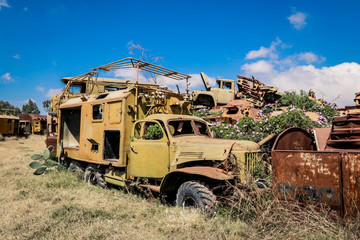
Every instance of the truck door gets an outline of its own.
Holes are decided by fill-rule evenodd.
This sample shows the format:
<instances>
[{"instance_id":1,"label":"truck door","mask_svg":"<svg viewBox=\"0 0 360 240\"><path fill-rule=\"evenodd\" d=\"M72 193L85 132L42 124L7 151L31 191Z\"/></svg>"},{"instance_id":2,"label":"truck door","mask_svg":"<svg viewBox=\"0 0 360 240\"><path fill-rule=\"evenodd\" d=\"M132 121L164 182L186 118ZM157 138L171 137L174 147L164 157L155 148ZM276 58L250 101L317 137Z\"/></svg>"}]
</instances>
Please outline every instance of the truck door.
<instances>
[{"instance_id":1,"label":"truck door","mask_svg":"<svg viewBox=\"0 0 360 240\"><path fill-rule=\"evenodd\" d=\"M160 178L164 177L169 170L169 152L168 139L166 134L160 123L157 121L150 120L146 121L139 121L135 123L133 128L130 147L130 158L128 164L129 164L130 174L133 177Z\"/></svg>"}]
</instances>

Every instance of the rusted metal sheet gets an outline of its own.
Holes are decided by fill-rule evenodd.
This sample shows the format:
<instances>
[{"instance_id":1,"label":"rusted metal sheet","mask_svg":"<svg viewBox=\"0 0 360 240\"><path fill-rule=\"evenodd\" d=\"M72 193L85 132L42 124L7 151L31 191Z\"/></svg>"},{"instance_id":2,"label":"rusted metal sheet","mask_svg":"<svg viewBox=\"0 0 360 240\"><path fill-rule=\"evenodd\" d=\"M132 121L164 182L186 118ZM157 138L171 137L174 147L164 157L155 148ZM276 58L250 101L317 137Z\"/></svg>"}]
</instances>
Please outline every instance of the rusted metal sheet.
<instances>
[{"instance_id":1,"label":"rusted metal sheet","mask_svg":"<svg viewBox=\"0 0 360 240\"><path fill-rule=\"evenodd\" d=\"M53 150L56 154L57 150L57 137L55 136L47 136L46 139L46 147L53 146L54 148L54 150Z\"/></svg>"},{"instance_id":2,"label":"rusted metal sheet","mask_svg":"<svg viewBox=\"0 0 360 240\"><path fill-rule=\"evenodd\" d=\"M344 206L345 214L350 215L355 215L359 212L360 208L360 153L348 153L342 155L343 157L342 166L343 174L343 186L344 192L343 196L344 200Z\"/></svg>"},{"instance_id":3,"label":"rusted metal sheet","mask_svg":"<svg viewBox=\"0 0 360 240\"><path fill-rule=\"evenodd\" d=\"M319 202L328 204L332 207L340 211L342 210L342 200L341 189L342 185L341 180L341 154L334 152L297 151L273 151L272 154L273 178L273 189L281 199Z\"/></svg>"},{"instance_id":4,"label":"rusted metal sheet","mask_svg":"<svg viewBox=\"0 0 360 240\"><path fill-rule=\"evenodd\" d=\"M313 131L314 136L316 145L316 149L319 151L323 151L325 150L327 146L326 143L330 133L331 129L332 128L315 128Z\"/></svg>"},{"instance_id":5,"label":"rusted metal sheet","mask_svg":"<svg viewBox=\"0 0 360 240\"><path fill-rule=\"evenodd\" d=\"M315 150L316 148L313 137L309 133L302 129L297 127L293 127L285 130L277 137L273 146L273 150Z\"/></svg>"}]
</instances>

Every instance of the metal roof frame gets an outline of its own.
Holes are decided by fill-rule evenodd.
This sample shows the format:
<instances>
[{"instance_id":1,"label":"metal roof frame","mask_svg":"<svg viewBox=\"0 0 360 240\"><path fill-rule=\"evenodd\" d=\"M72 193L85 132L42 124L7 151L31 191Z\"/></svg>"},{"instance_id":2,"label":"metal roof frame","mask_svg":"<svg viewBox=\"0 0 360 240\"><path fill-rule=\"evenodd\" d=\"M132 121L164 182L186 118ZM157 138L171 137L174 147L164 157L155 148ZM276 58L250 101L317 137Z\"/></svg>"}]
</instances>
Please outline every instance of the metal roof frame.
<instances>
[{"instance_id":1,"label":"metal roof frame","mask_svg":"<svg viewBox=\"0 0 360 240\"><path fill-rule=\"evenodd\" d=\"M182 80L186 80L192 77L189 75L185 74L165 68L158 65L153 64L137 59L130 57L120 60L91 69L89 72L72 78L73 81L80 80L87 77L97 77L99 70L108 71L116 69L120 69L133 68L145 71L154 74L171 78L178 81Z\"/></svg>"}]
</instances>

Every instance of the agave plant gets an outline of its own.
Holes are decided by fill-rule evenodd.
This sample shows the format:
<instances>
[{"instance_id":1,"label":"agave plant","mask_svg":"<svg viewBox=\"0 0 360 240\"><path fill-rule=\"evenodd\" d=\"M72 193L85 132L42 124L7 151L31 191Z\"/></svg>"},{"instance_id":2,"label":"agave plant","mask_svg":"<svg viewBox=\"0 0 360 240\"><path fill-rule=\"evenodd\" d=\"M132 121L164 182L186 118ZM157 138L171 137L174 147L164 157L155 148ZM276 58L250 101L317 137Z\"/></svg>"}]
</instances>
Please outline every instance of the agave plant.
<instances>
[{"instance_id":1,"label":"agave plant","mask_svg":"<svg viewBox=\"0 0 360 240\"><path fill-rule=\"evenodd\" d=\"M44 150L43 153L44 154L36 154L32 155L31 160L37 160L32 162L28 165L32 168L37 170L34 171L35 176L36 175L40 175L44 173L48 173L54 170L51 168L53 168L59 165L59 163L50 159L51 151L54 149L52 148L54 147L50 146Z\"/></svg>"}]
</instances>

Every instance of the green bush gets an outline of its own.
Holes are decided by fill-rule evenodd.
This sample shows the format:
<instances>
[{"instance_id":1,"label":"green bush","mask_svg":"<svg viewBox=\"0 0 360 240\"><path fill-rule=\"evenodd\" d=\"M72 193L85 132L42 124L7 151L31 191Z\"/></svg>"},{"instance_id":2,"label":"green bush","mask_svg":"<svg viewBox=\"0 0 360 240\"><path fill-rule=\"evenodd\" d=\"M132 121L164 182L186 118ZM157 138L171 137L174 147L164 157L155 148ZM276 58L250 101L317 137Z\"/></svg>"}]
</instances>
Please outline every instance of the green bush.
<instances>
[{"instance_id":1,"label":"green bush","mask_svg":"<svg viewBox=\"0 0 360 240\"><path fill-rule=\"evenodd\" d=\"M210 112L209 109L203 108L205 109L200 109L194 112L193 115L197 117L203 118L211 116L220 116L223 112L224 111Z\"/></svg>"},{"instance_id":2,"label":"green bush","mask_svg":"<svg viewBox=\"0 0 360 240\"><path fill-rule=\"evenodd\" d=\"M162 137L162 132L161 127L157 124L154 124L150 125L146 128L145 139L152 140L161 139Z\"/></svg>"}]
</instances>

